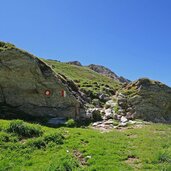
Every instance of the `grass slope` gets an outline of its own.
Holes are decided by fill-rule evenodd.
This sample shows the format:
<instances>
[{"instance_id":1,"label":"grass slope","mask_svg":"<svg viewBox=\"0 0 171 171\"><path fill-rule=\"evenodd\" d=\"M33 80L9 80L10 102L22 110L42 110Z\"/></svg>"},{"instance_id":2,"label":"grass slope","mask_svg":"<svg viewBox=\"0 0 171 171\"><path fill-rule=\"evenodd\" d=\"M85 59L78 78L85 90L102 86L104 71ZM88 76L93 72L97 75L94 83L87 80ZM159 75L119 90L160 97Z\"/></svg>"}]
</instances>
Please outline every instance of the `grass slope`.
<instances>
[{"instance_id":1,"label":"grass slope","mask_svg":"<svg viewBox=\"0 0 171 171\"><path fill-rule=\"evenodd\" d=\"M83 170L90 171L111 171L152 170L156 171L160 170L167 171L171 171L171 125L153 124L145 126L141 128L129 129L120 131L114 130L108 133L100 133L99 131L88 128L50 128L19 121L12 121L0 120L0 171L10 170L17 171L23 170L56 171L68 171L72 170L79 171ZM33 133L34 136L30 136L30 132Z\"/></svg>"},{"instance_id":2,"label":"grass slope","mask_svg":"<svg viewBox=\"0 0 171 171\"><path fill-rule=\"evenodd\" d=\"M93 98L97 98L96 97L99 92L110 95L114 94L114 92L120 88L122 84L119 82L107 77L97 73L86 67L82 67L74 65L64 63L51 60L44 60L47 64L51 66L56 73L59 73L72 80L77 84L81 91L87 93L85 94L89 94L90 91L93 95Z\"/></svg>"}]
</instances>

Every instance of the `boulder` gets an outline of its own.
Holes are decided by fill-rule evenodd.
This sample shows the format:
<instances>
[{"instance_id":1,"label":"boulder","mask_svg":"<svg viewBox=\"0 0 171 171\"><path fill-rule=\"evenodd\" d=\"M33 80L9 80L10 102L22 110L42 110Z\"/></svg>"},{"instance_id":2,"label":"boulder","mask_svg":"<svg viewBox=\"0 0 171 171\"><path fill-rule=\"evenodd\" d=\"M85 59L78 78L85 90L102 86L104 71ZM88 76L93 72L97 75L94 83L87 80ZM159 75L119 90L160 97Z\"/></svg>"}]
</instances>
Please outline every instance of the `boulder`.
<instances>
[{"instance_id":1,"label":"boulder","mask_svg":"<svg viewBox=\"0 0 171 171\"><path fill-rule=\"evenodd\" d=\"M0 107L0 117L10 116L18 118L22 116L28 116L26 115L37 117L63 117L80 118L85 116L85 113L81 103L77 100L76 95L72 93L72 88L67 85L68 81L61 76L56 74L48 65L36 57L30 54L15 47L6 48L0 44ZM69 86L70 85L76 89L73 82L69 82Z\"/></svg>"}]
</instances>

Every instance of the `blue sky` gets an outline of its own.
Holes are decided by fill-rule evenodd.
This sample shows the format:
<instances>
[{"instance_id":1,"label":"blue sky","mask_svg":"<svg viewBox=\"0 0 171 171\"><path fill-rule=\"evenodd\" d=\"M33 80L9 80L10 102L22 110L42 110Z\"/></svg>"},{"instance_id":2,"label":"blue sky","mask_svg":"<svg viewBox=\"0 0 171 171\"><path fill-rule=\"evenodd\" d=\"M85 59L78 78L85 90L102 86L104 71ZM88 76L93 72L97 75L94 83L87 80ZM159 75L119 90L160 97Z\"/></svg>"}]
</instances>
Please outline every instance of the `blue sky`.
<instances>
[{"instance_id":1,"label":"blue sky","mask_svg":"<svg viewBox=\"0 0 171 171\"><path fill-rule=\"evenodd\" d=\"M134 80L140 77L148 77L152 79L159 80L171 86L171 0L4 0L0 0L0 14L1 18L0 27L0 40L10 42L23 49L27 50L39 57L55 59L62 61L68 61L77 60L86 65L93 63L107 66L119 75L121 75L129 79Z\"/></svg>"}]
</instances>

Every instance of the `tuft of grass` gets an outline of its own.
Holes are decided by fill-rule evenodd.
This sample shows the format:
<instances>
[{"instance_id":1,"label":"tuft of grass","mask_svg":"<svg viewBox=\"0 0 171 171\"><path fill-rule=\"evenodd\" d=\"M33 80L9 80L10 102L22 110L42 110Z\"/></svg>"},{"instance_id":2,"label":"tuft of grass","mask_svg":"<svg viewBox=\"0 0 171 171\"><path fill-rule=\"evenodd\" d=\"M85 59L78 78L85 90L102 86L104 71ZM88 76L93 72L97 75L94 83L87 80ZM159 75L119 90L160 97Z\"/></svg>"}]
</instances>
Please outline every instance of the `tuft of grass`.
<instances>
[{"instance_id":1,"label":"tuft of grass","mask_svg":"<svg viewBox=\"0 0 171 171\"><path fill-rule=\"evenodd\" d=\"M0 52L5 50L15 48L15 44L14 46L13 44L0 41Z\"/></svg>"},{"instance_id":2,"label":"tuft of grass","mask_svg":"<svg viewBox=\"0 0 171 171\"><path fill-rule=\"evenodd\" d=\"M64 124L68 127L72 127L70 128L75 127L76 127L76 123L74 119L70 119Z\"/></svg>"},{"instance_id":3,"label":"tuft of grass","mask_svg":"<svg viewBox=\"0 0 171 171\"><path fill-rule=\"evenodd\" d=\"M38 125L34 125L34 126L30 124L26 123L21 120L15 120L11 122L9 126L8 131L12 133L16 133L18 135L22 137L28 138L33 137L37 137L42 135L43 133L43 131L42 131L40 126Z\"/></svg>"}]
</instances>

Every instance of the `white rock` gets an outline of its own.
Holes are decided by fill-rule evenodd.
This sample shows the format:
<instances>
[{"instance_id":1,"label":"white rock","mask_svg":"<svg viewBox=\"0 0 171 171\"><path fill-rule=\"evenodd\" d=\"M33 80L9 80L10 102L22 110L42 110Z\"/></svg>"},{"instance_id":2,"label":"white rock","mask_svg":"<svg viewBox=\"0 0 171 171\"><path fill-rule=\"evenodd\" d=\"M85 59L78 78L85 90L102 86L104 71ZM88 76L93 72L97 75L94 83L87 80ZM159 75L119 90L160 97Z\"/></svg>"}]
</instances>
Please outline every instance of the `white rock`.
<instances>
[{"instance_id":1,"label":"white rock","mask_svg":"<svg viewBox=\"0 0 171 171\"><path fill-rule=\"evenodd\" d=\"M136 121L129 120L129 124L136 124Z\"/></svg>"},{"instance_id":2,"label":"white rock","mask_svg":"<svg viewBox=\"0 0 171 171\"><path fill-rule=\"evenodd\" d=\"M126 117L122 116L120 121L123 123L127 122L128 120Z\"/></svg>"},{"instance_id":3,"label":"white rock","mask_svg":"<svg viewBox=\"0 0 171 171\"><path fill-rule=\"evenodd\" d=\"M112 100L110 100L106 102L106 105L110 105L108 106L113 107L117 105L117 103Z\"/></svg>"},{"instance_id":4,"label":"white rock","mask_svg":"<svg viewBox=\"0 0 171 171\"><path fill-rule=\"evenodd\" d=\"M109 108L110 109L106 109L105 112L105 118L108 119L113 118L113 110Z\"/></svg>"},{"instance_id":5,"label":"white rock","mask_svg":"<svg viewBox=\"0 0 171 171\"><path fill-rule=\"evenodd\" d=\"M121 122L118 126L120 127L124 127L127 126L127 123L125 123Z\"/></svg>"},{"instance_id":6,"label":"white rock","mask_svg":"<svg viewBox=\"0 0 171 171\"><path fill-rule=\"evenodd\" d=\"M107 120L109 121L105 121L104 124L107 125L113 124L113 120Z\"/></svg>"}]
</instances>

